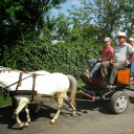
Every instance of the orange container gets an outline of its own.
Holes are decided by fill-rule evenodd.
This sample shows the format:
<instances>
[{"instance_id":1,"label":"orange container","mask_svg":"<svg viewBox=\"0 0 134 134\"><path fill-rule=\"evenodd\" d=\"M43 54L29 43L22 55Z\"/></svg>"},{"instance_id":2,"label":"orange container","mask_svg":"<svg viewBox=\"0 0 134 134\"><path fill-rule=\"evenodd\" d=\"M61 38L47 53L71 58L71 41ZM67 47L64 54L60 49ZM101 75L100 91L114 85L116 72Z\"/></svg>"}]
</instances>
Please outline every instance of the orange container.
<instances>
[{"instance_id":1,"label":"orange container","mask_svg":"<svg viewBox=\"0 0 134 134\"><path fill-rule=\"evenodd\" d=\"M122 70L119 70L117 76L117 82L120 84L129 84L130 76L130 69L126 69Z\"/></svg>"}]
</instances>

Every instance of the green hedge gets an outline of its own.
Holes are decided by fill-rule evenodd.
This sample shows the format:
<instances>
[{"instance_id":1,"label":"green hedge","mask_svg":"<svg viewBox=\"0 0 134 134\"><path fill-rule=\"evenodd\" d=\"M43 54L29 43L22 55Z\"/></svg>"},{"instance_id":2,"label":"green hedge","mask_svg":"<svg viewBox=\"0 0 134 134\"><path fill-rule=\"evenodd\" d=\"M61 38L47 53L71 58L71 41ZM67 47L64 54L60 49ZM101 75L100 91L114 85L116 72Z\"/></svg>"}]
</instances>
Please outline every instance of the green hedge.
<instances>
[{"instance_id":1,"label":"green hedge","mask_svg":"<svg viewBox=\"0 0 134 134\"><path fill-rule=\"evenodd\" d=\"M23 43L19 41L16 44L9 48L9 47L4 46L4 54L2 57L2 65L8 67L15 69L21 70L25 70L24 69L29 71L34 70L41 70L43 69L52 72L62 72L66 74L71 74L75 76L77 78L79 78L80 74L83 74L84 70L84 68L88 67L88 60L92 58L99 58L101 54L101 51L104 46L103 44L87 44L71 43L66 44L64 43L52 44L48 44L46 40L47 39L42 38L41 40L34 42L29 42Z\"/></svg>"}]
</instances>

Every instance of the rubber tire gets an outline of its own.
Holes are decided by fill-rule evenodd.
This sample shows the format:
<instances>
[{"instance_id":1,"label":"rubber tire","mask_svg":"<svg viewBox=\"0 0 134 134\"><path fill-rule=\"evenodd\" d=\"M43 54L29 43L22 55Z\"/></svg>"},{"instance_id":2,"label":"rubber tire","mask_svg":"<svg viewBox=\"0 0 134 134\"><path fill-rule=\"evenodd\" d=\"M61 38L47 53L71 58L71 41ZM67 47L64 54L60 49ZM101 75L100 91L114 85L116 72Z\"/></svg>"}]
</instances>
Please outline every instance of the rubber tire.
<instances>
[{"instance_id":1,"label":"rubber tire","mask_svg":"<svg viewBox=\"0 0 134 134\"><path fill-rule=\"evenodd\" d=\"M118 91L114 93L111 98L110 103L110 108L113 113L119 114L124 113L127 109L129 105L129 98L127 94L128 93L126 93L123 91ZM127 99L127 104L126 108L122 111L120 111L117 109L116 108L116 102L119 97L120 96L125 96Z\"/></svg>"}]
</instances>

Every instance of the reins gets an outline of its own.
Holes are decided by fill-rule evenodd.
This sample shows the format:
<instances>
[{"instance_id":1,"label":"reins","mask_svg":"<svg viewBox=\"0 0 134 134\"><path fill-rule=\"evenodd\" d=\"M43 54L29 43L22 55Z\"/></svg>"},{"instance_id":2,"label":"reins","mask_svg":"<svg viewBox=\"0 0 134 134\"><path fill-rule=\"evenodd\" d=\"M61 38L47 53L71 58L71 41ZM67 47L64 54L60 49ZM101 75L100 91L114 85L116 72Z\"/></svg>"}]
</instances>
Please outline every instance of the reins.
<instances>
[{"instance_id":1,"label":"reins","mask_svg":"<svg viewBox=\"0 0 134 134\"><path fill-rule=\"evenodd\" d=\"M10 85L3 88L1 89L5 89L10 87L20 82L19 81L19 80L15 82ZM22 81L26 79L27 79L33 75L34 74L31 75L26 77L21 80Z\"/></svg>"},{"instance_id":2,"label":"reins","mask_svg":"<svg viewBox=\"0 0 134 134\"><path fill-rule=\"evenodd\" d=\"M2 87L2 89L0 91L2 91L2 94L1 92L0 95L3 94L4 99L6 100L8 96L9 97L11 95L32 95L32 97L31 101L35 100L34 99L34 95L37 95L37 92L35 90L35 82L36 76L41 75L46 75L44 74L39 74L33 73L30 75L22 79L23 72L20 72L19 80L5 87ZM21 86L20 83L25 80L31 77L32 77L33 77L33 85L32 90L18 90L18 87ZM10 91L6 89L10 87L14 85L17 84L16 90L14 91ZM10 71L8 70L1 70L4 71Z\"/></svg>"},{"instance_id":3,"label":"reins","mask_svg":"<svg viewBox=\"0 0 134 134\"><path fill-rule=\"evenodd\" d=\"M64 100L64 97L58 97L57 95L51 96L53 95L41 94L37 93L35 90L35 85L36 77L39 75L47 75L45 74L39 74L33 73L30 75L22 79L23 72L20 72L19 80L5 87L2 87L2 89L0 89L1 93L0 92L0 96L3 94L5 100L8 98L6 97L17 95L32 95L31 102L34 100L34 96L36 95L40 95L42 97L48 97L59 98L63 98ZM20 82L21 82L31 77L32 77L33 77L33 83L32 90L18 90L18 89ZM89 94L85 96L87 96L88 97L93 99L91 100L83 99L75 98L75 100L80 101L86 101L91 102L95 101L95 99L94 95L92 96ZM6 89L14 85L17 84L16 90L14 91L9 91ZM84 91L89 92L88 90L78 87L78 89L80 89ZM76 91L76 94L80 94L81 92L82 91L78 91L77 93ZM0 70L1 71L12 71L10 70ZM82 94L84 94L83 92Z\"/></svg>"}]
</instances>

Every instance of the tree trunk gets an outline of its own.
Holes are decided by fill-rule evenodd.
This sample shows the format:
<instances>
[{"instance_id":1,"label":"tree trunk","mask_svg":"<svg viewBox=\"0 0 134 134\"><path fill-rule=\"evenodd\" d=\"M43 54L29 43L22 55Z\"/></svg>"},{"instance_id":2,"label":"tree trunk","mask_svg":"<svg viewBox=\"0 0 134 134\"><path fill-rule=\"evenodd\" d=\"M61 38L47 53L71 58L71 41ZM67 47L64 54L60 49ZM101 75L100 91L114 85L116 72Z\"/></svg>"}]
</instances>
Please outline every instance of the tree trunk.
<instances>
[{"instance_id":1,"label":"tree trunk","mask_svg":"<svg viewBox=\"0 0 134 134\"><path fill-rule=\"evenodd\" d=\"M25 44L25 39L23 38L23 34L20 28L21 27L18 27L20 34L22 40Z\"/></svg>"},{"instance_id":2,"label":"tree trunk","mask_svg":"<svg viewBox=\"0 0 134 134\"><path fill-rule=\"evenodd\" d=\"M128 39L132 33L133 26L134 24L134 20L133 20L130 27L128 35Z\"/></svg>"}]
</instances>

